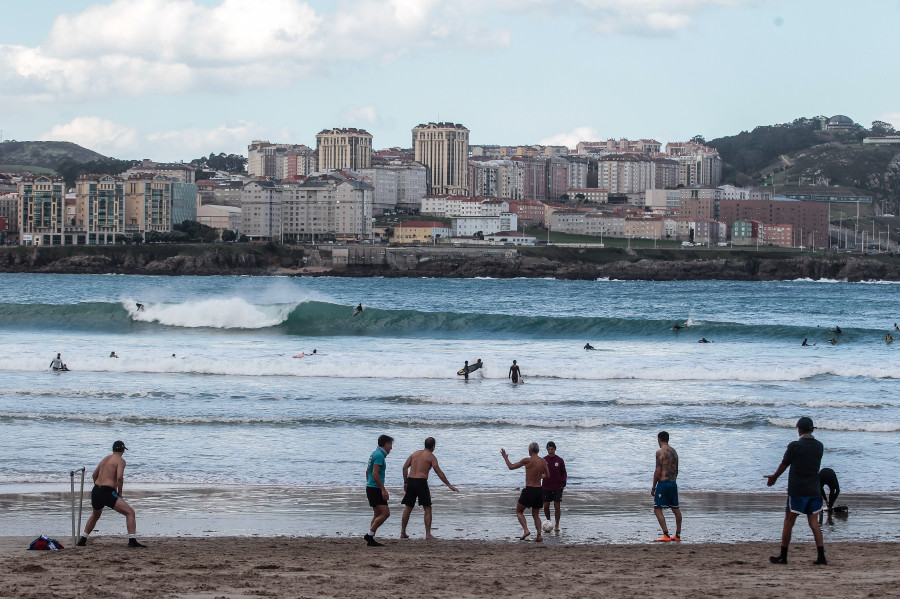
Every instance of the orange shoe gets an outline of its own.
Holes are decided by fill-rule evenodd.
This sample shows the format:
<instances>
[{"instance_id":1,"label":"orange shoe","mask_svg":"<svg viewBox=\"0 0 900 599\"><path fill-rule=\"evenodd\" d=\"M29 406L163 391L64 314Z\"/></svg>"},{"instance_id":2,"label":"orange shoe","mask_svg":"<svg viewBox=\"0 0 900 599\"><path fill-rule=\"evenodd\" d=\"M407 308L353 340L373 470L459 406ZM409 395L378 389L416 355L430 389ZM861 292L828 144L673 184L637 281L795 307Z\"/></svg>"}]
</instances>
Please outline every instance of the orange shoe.
<instances>
[{"instance_id":1,"label":"orange shoe","mask_svg":"<svg viewBox=\"0 0 900 599\"><path fill-rule=\"evenodd\" d=\"M667 534L663 534L663 536L659 538L654 540L653 542L669 542L675 540Z\"/></svg>"},{"instance_id":2,"label":"orange shoe","mask_svg":"<svg viewBox=\"0 0 900 599\"><path fill-rule=\"evenodd\" d=\"M672 542L673 541L677 542L681 542L681 539L677 534L671 537Z\"/></svg>"}]
</instances>

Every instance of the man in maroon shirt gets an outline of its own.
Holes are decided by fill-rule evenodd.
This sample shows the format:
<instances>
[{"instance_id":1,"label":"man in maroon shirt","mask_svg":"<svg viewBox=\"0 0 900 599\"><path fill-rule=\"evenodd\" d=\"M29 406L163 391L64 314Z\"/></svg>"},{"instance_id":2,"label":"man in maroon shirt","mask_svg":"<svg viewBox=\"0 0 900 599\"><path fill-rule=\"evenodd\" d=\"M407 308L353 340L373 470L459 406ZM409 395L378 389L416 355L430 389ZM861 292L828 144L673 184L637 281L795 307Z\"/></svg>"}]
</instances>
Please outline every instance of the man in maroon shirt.
<instances>
[{"instance_id":1,"label":"man in maroon shirt","mask_svg":"<svg viewBox=\"0 0 900 599\"><path fill-rule=\"evenodd\" d=\"M559 531L560 513L560 504L562 497L563 489L566 485L567 475L564 461L560 456L556 455L556 446L553 441L549 441L546 446L548 454L543 458L547 463L549 472L549 476L542 480L543 504L544 513L547 520L550 520L550 504L552 501L554 505L555 523L554 531Z\"/></svg>"}]
</instances>

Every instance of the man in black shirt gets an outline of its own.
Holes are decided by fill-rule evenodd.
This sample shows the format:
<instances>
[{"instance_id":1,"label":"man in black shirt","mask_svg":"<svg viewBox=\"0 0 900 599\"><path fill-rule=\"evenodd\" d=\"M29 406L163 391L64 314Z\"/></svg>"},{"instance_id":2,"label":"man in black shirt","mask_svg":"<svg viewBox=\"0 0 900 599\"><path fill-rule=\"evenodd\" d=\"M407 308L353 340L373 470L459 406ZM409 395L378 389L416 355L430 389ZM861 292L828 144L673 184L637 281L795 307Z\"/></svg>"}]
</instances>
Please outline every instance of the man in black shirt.
<instances>
[{"instance_id":1,"label":"man in black shirt","mask_svg":"<svg viewBox=\"0 0 900 599\"><path fill-rule=\"evenodd\" d=\"M780 555L769 557L772 564L786 564L788 548L790 543L793 525L799 514L806 514L817 548L818 558L813 565L826 565L822 532L818 523L817 514L824 509L819 484L819 471L824 450L823 444L812 436L814 428L812 419L803 416L796 424L800 440L791 442L788 446L781 463L773 475L765 475L767 486L773 486L781 474L790 467L788 486L788 497L783 528Z\"/></svg>"},{"instance_id":2,"label":"man in black shirt","mask_svg":"<svg viewBox=\"0 0 900 599\"><path fill-rule=\"evenodd\" d=\"M830 468L822 468L819 473L820 494L825 504L828 517L828 524L833 524L832 515L835 505L836 500L840 493L839 483L835 472ZM826 497L825 489L826 485L829 489L829 493Z\"/></svg>"}]
</instances>

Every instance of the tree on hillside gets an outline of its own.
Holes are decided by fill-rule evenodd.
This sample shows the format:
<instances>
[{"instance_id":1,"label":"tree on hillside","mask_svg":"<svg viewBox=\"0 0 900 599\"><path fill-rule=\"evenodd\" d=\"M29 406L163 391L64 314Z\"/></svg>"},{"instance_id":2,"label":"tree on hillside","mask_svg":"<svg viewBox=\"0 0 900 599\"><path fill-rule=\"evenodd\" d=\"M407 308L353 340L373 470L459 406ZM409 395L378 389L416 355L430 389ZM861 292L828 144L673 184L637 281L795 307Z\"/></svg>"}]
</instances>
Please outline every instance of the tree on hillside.
<instances>
[{"instance_id":1,"label":"tree on hillside","mask_svg":"<svg viewBox=\"0 0 900 599\"><path fill-rule=\"evenodd\" d=\"M139 163L135 160L124 160L112 159L98 160L86 162L79 162L66 158L59 162L54 168L59 175L63 177L68 187L74 187L76 181L79 176L87 174L101 174L118 175Z\"/></svg>"},{"instance_id":2,"label":"tree on hillside","mask_svg":"<svg viewBox=\"0 0 900 599\"><path fill-rule=\"evenodd\" d=\"M876 120L872 122L870 130L872 136L882 136L897 135L898 133L891 124L880 120Z\"/></svg>"},{"instance_id":3,"label":"tree on hillside","mask_svg":"<svg viewBox=\"0 0 900 599\"><path fill-rule=\"evenodd\" d=\"M215 171L219 170L231 173L246 173L247 157L241 155L221 153L217 154L210 153L208 157L195 159L191 161L191 165L196 167L205 171Z\"/></svg>"},{"instance_id":4,"label":"tree on hillside","mask_svg":"<svg viewBox=\"0 0 900 599\"><path fill-rule=\"evenodd\" d=\"M183 233L186 240L200 240L206 242L213 242L219 238L219 230L196 221L190 220L185 220L181 223L173 226L174 231Z\"/></svg>"}]
</instances>

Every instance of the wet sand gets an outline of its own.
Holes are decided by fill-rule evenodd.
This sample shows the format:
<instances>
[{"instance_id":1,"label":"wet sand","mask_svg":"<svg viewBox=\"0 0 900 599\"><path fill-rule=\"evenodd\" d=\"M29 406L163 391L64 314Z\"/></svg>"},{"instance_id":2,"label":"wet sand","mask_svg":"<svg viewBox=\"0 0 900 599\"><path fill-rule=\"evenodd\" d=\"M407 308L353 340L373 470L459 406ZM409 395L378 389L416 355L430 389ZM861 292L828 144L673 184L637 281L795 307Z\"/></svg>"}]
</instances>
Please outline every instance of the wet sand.
<instances>
[{"instance_id":1,"label":"wet sand","mask_svg":"<svg viewBox=\"0 0 900 599\"><path fill-rule=\"evenodd\" d=\"M221 487L149 485L125 487L125 497L136 511L140 537L185 537L260 536L355 538L366 529L372 514L362 489L323 487ZM721 493L684 491L680 495L684 521L683 537L686 542L727 543L752 541L771 542L779 539L786 495L779 493ZM567 490L564 495L561 536L551 541L564 544L645 543L660 535L649 492ZM432 484L434 503L434 534L444 540L512 541L522 534L514 513L518 489L464 489L458 494ZM70 494L58 485L0 485L0 536L52 536L64 542L71 537ZM845 493L838 502L851 506L849 517L835 517L833 524L823 526L826 542L900 541L900 528L891 524L900 518L900 497ZM390 488L392 515L379 533L388 540L399 538L402 489ZM97 535L115 537L126 532L123 516L106 512L98 524ZM414 540L424 538L422 510L417 507L410 519L409 533ZM804 543L812 539L809 528L798 523L794 540ZM83 521L90 515L89 497L85 498ZM667 512L671 527L675 519Z\"/></svg>"},{"instance_id":2,"label":"wet sand","mask_svg":"<svg viewBox=\"0 0 900 599\"><path fill-rule=\"evenodd\" d=\"M792 545L787 566L770 565L767 557L775 551L778 543L601 545L558 545L527 542L436 541L388 541L384 548L368 548L361 539L267 538L147 538L148 549L127 549L123 538L97 538L88 547L61 551L26 551L28 538L0 538L0 572L4 572L0 596L21 598L134 597L230 598L249 597L321 597L364 598L425 596L443 598L547 596L558 597L782 597L812 595L820 597L896 597L900 576L900 543L836 543L827 546L829 566L812 566L816 549L809 543Z\"/></svg>"}]
</instances>

